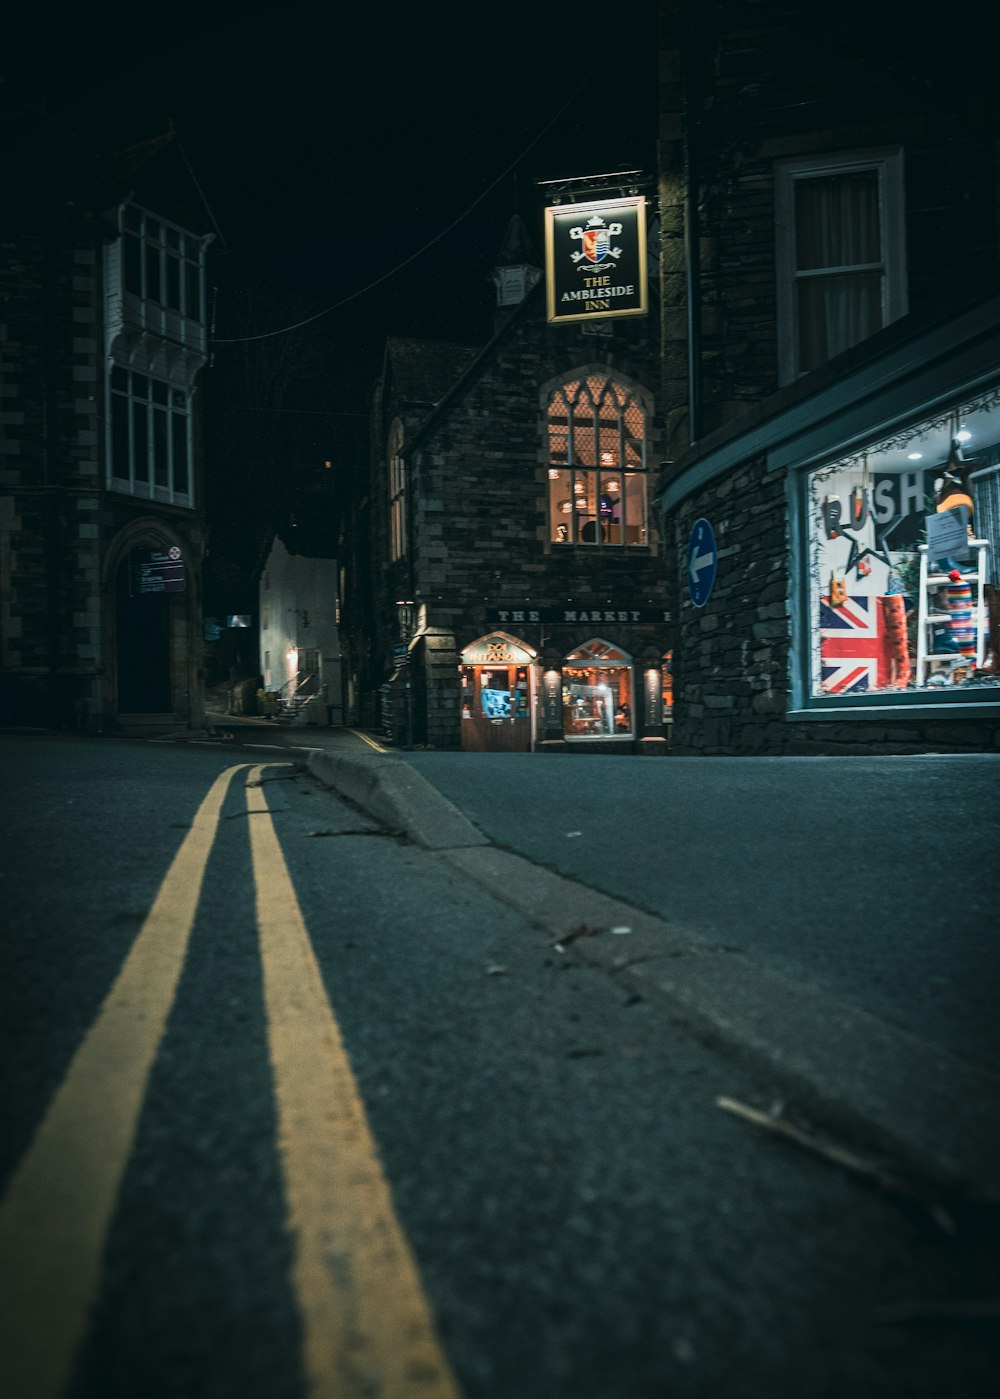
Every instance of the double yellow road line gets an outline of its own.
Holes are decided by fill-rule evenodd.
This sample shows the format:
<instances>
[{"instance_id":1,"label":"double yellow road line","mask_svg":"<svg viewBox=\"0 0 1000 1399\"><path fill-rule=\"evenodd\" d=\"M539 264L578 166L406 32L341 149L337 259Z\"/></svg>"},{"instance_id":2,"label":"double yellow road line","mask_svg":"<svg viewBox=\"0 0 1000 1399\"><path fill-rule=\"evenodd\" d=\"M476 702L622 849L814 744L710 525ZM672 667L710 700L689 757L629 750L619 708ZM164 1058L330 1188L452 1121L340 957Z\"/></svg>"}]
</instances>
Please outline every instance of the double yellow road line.
<instances>
[{"instance_id":1,"label":"double yellow road line","mask_svg":"<svg viewBox=\"0 0 1000 1399\"><path fill-rule=\"evenodd\" d=\"M303 1365L309 1399L458 1399L459 1389L441 1348L411 1251L399 1226L371 1132L260 783L263 765L249 772L246 791L269 1041L286 1203L286 1224L294 1242L293 1285L302 1325ZM103 1253L151 1072L176 994L224 799L241 763L218 776L201 805L121 970L73 1060L0 1206L0 1362L7 1399L57 1399L67 1389L100 1285Z\"/></svg>"}]
</instances>

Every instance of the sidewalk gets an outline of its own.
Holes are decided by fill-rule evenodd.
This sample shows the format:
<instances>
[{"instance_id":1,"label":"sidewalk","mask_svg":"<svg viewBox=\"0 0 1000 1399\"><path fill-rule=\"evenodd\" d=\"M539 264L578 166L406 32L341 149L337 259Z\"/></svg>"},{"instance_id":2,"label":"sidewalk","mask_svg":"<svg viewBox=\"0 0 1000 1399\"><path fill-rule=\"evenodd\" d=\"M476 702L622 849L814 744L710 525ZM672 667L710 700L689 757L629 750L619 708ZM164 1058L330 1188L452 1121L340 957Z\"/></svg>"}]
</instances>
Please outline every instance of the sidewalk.
<instances>
[{"instance_id":1,"label":"sidewalk","mask_svg":"<svg viewBox=\"0 0 1000 1399\"><path fill-rule=\"evenodd\" d=\"M398 831L526 917L569 955L597 966L669 1015L682 1017L694 1034L755 1066L771 1098L781 1099L856 1149L957 1195L1000 1205L1000 1076L846 1001L814 989L736 949L709 944L625 900L598 891L496 844L402 754L375 752L356 731L304 731L308 771L391 830Z\"/></svg>"}]
</instances>

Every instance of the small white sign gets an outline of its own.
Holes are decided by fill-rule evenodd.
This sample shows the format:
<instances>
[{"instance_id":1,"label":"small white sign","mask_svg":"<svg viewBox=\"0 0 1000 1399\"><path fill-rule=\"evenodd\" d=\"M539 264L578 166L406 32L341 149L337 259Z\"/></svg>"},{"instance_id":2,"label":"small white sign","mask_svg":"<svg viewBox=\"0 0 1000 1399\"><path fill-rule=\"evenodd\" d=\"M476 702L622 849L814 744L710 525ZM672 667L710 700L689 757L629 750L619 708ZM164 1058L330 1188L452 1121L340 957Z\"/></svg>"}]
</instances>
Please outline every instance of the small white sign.
<instances>
[{"instance_id":1,"label":"small white sign","mask_svg":"<svg viewBox=\"0 0 1000 1399\"><path fill-rule=\"evenodd\" d=\"M968 536L968 506L957 506L925 517L929 558L933 560L947 558L968 559L970 555Z\"/></svg>"}]
</instances>

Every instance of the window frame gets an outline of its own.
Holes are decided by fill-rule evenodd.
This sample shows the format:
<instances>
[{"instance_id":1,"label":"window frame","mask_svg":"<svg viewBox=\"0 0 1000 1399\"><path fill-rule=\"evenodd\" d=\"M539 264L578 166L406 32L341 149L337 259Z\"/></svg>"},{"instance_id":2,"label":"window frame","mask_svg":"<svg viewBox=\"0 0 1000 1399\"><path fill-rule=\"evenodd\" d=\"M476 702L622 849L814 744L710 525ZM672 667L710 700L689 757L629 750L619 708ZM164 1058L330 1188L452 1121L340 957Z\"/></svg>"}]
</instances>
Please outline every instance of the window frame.
<instances>
[{"instance_id":1,"label":"window frame","mask_svg":"<svg viewBox=\"0 0 1000 1399\"><path fill-rule=\"evenodd\" d=\"M108 489L132 496L190 508L195 506L194 473L194 389L174 384L111 359L106 378L107 419L109 427L106 439L106 480ZM175 484L181 457L186 475L186 490L179 490ZM145 474L136 474L143 455L137 450L140 440L145 444ZM128 475L118 474L123 447L127 455ZM127 375L127 385L124 389L114 383L116 373ZM165 482L156 478L161 467L165 470ZM144 394L136 378L146 382L147 388ZM124 423L121 417L121 404L125 404ZM120 434L123 427L126 439L124 443Z\"/></svg>"},{"instance_id":2,"label":"window frame","mask_svg":"<svg viewBox=\"0 0 1000 1399\"><path fill-rule=\"evenodd\" d=\"M634 657L604 638L595 636L575 647L562 658L560 670L560 712L563 738L568 743L615 742L632 741L637 737L636 712L636 667ZM619 729L617 723L617 708L609 713L611 732L590 731L573 733L567 723L568 696L573 682L568 676L590 672L598 675L602 672L624 672L627 676L628 729Z\"/></svg>"},{"instance_id":3,"label":"window frame","mask_svg":"<svg viewBox=\"0 0 1000 1399\"><path fill-rule=\"evenodd\" d=\"M389 502L389 562L396 562L405 558L408 552L407 527L407 499L406 462L402 452L405 439L405 430L401 419L396 417L391 424L387 438L388 488Z\"/></svg>"},{"instance_id":4,"label":"window frame","mask_svg":"<svg viewBox=\"0 0 1000 1399\"><path fill-rule=\"evenodd\" d=\"M828 569L825 560L814 566L820 546L814 479L825 493L832 470L857 471L867 455L873 479L890 475L922 478L925 487L940 470L955 423L983 409L1000 414L1000 384L973 393L949 395L928 411L928 407L899 416L892 428L814 455L788 472L786 490L790 527L789 543L791 643L789 653L789 705L786 716L789 721L865 719L934 713L951 717L969 717L1000 712L1000 686L886 685L880 688L834 691L823 688L819 604ZM915 445L923 448L923 455L911 471L880 466L879 453L890 450L898 457ZM983 440L980 424L976 431L977 446L972 450L1000 464L1000 440ZM1000 548L994 549L990 543L986 576L995 576ZM919 613L919 591L907 591L915 613ZM917 481L907 482L907 495L914 495L918 488ZM928 452L926 439L936 436L941 440ZM916 669L916 647L910 647L910 664ZM919 557L917 544L901 551ZM881 505L877 487L873 502Z\"/></svg>"},{"instance_id":5,"label":"window frame","mask_svg":"<svg viewBox=\"0 0 1000 1399\"><path fill-rule=\"evenodd\" d=\"M121 286L123 294L156 306L201 327L205 327L205 255L206 239L146 210L136 203L122 205L119 212L119 228L121 240ZM174 279L176 273L177 305L172 305L169 298ZM195 300L191 296L190 280L193 268L195 281ZM134 286L134 272L138 273L139 289ZM137 263L130 255L138 250Z\"/></svg>"},{"instance_id":6,"label":"window frame","mask_svg":"<svg viewBox=\"0 0 1000 1399\"><path fill-rule=\"evenodd\" d=\"M650 550L650 494L649 490L652 405L645 389L603 366L582 367L548 384L543 392L544 457L547 473L546 510L546 549ZM603 530L595 529L593 539L582 538L578 523L579 510L571 509L568 523L555 517L553 481L565 475L569 502L575 502L578 494L594 501L594 522L598 522L603 502L602 477L619 477L620 539L603 538ZM633 493L640 494L638 539L627 539L629 498ZM566 459L557 461L552 449L554 422L565 422ZM589 432L593 438L595 463L578 461L577 436ZM618 451L615 463L602 463L603 439L610 431ZM627 430L626 415L633 405L641 416L641 438ZM628 447L638 448L639 465L628 465ZM609 398L614 405L614 421L605 415ZM566 417L554 418L553 408L563 406ZM592 381L604 380L596 394ZM558 537L559 528L566 529L566 538ZM589 403L591 412L577 411Z\"/></svg>"},{"instance_id":7,"label":"window frame","mask_svg":"<svg viewBox=\"0 0 1000 1399\"><path fill-rule=\"evenodd\" d=\"M881 268L881 329L907 313L908 305L905 224L905 178L902 146L776 161L774 170L776 295L779 386L786 386L810 371L799 368L798 284L802 277L797 268L795 206L797 182L875 171L878 177L881 253L880 263L857 265L869 270L876 265ZM833 269L809 269L809 276L828 274Z\"/></svg>"}]
</instances>

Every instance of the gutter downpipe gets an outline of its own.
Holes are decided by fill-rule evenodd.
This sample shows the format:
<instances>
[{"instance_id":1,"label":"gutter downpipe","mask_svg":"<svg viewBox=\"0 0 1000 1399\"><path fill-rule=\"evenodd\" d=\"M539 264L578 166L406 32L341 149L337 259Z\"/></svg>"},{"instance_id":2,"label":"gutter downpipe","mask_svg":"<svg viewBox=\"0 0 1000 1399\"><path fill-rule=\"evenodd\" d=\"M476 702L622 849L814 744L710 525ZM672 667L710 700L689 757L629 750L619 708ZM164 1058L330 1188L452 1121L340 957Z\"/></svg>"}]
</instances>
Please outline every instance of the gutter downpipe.
<instances>
[{"instance_id":1,"label":"gutter downpipe","mask_svg":"<svg viewBox=\"0 0 1000 1399\"><path fill-rule=\"evenodd\" d=\"M694 446L702 435L700 227L698 211L699 182L695 146L697 104L693 72L697 56L692 52L694 45L694 25L689 21L682 30L682 103L683 149L685 172L684 239L686 290L688 382L689 447Z\"/></svg>"}]
</instances>

